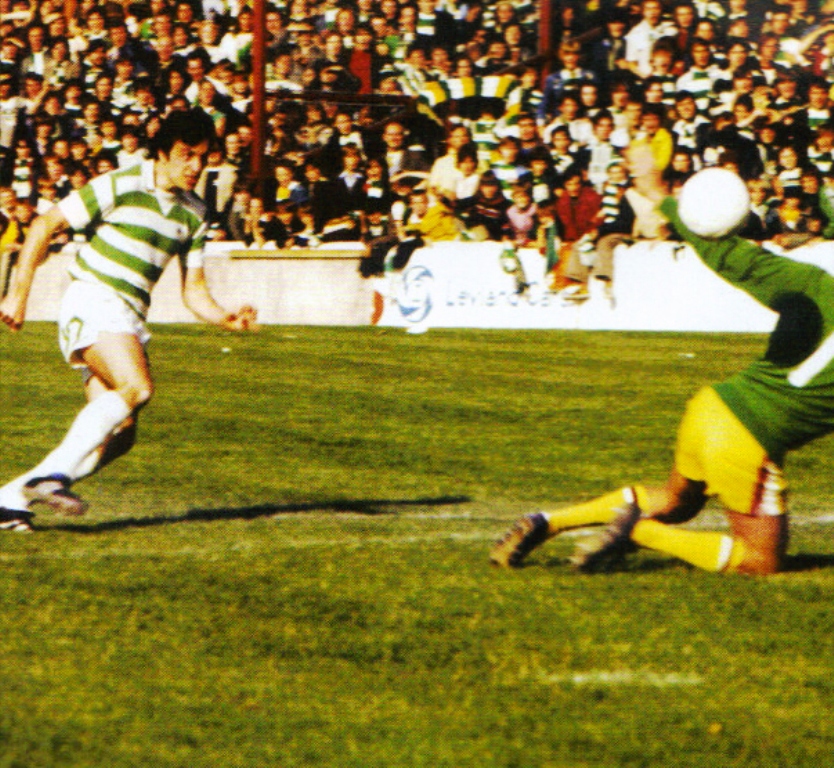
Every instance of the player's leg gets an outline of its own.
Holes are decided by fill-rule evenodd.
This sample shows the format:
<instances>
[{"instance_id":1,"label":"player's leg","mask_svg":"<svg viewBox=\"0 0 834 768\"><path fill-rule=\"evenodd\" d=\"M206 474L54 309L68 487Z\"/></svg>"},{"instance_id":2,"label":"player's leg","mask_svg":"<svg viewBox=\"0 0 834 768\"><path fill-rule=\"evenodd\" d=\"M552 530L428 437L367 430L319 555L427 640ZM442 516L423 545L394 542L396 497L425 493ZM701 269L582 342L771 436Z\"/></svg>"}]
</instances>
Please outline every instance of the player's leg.
<instances>
[{"instance_id":1,"label":"player's leg","mask_svg":"<svg viewBox=\"0 0 834 768\"><path fill-rule=\"evenodd\" d=\"M127 453L135 444L138 422L138 410L131 415L110 434L103 444L95 449L82 461L77 470L76 482L98 471L117 458ZM111 389L97 376L90 375L85 385L85 393L89 402Z\"/></svg>"},{"instance_id":2,"label":"player's leg","mask_svg":"<svg viewBox=\"0 0 834 768\"><path fill-rule=\"evenodd\" d=\"M781 568L787 544L788 523L785 481L780 467L771 462L760 445L711 389L705 389L693 399L681 426L676 457L679 476L692 475L702 479L703 493L718 496L725 505L730 524L730 532L686 530L666 524L685 521L678 512L641 515L624 534L635 544L674 556L704 570L758 574L774 573ZM613 539L618 529L625 530L626 526L621 522L611 526L609 538ZM594 554L604 555L603 546Z\"/></svg>"},{"instance_id":3,"label":"player's leg","mask_svg":"<svg viewBox=\"0 0 834 768\"><path fill-rule=\"evenodd\" d=\"M58 463L62 469L52 470L67 475L72 482L89 473L87 457L98 452L100 461L118 431L127 430L124 449L132 446L131 435L137 412L152 398L153 384L148 361L144 346L138 337L131 333L100 332L96 343L80 351L80 356L91 374L87 387L89 403L79 414L60 446L41 463L47 468Z\"/></svg>"},{"instance_id":4,"label":"player's leg","mask_svg":"<svg viewBox=\"0 0 834 768\"><path fill-rule=\"evenodd\" d=\"M635 520L641 514L668 520L682 521L694 517L706 501L703 484L689 480L674 470L665 485L658 487L649 487L642 485L628 486L584 503L556 510L544 511L525 516L515 524L493 548L489 559L498 566L518 566L531 551L548 539L569 530L594 526L607 526L627 515Z\"/></svg>"},{"instance_id":5,"label":"player's leg","mask_svg":"<svg viewBox=\"0 0 834 768\"><path fill-rule=\"evenodd\" d=\"M92 400L79 412L62 441L44 460L31 470L0 489L0 506L12 508L7 499L13 504L42 502L59 511L70 514L80 514L87 508L69 489L72 483L89 470L89 456L102 448L116 430L150 399L153 389L149 367L142 342L132 333L100 332L95 343L78 351L78 355L94 376L104 383L107 389Z\"/></svg>"},{"instance_id":6,"label":"player's leg","mask_svg":"<svg viewBox=\"0 0 834 768\"><path fill-rule=\"evenodd\" d=\"M592 567L609 556L620 555L627 543L637 520L643 516L674 522L688 520L699 512L707 498L698 449L704 421L702 417L703 401L710 405L713 401L701 391L689 403L679 429L675 468L663 487L628 486L585 503L557 510L536 513L523 518L497 542L490 555L491 562L500 566L517 566L531 551L549 538L568 530L593 526L612 526L590 548L578 551L572 560L579 567Z\"/></svg>"},{"instance_id":7,"label":"player's leg","mask_svg":"<svg viewBox=\"0 0 834 768\"><path fill-rule=\"evenodd\" d=\"M763 514L755 515L726 511L730 523L732 536L740 555L732 565L731 570L742 573L758 575L767 575L779 572L783 567L789 536L788 524L789 520L787 513L776 515Z\"/></svg>"},{"instance_id":8,"label":"player's leg","mask_svg":"<svg viewBox=\"0 0 834 768\"><path fill-rule=\"evenodd\" d=\"M730 532L696 531L676 528L651 519L638 519L630 534L631 541L641 546L672 555L701 569L716 572L734 572L761 575L774 574L782 569L788 541L788 515L755 514L735 512L726 510L730 525Z\"/></svg>"}]
</instances>

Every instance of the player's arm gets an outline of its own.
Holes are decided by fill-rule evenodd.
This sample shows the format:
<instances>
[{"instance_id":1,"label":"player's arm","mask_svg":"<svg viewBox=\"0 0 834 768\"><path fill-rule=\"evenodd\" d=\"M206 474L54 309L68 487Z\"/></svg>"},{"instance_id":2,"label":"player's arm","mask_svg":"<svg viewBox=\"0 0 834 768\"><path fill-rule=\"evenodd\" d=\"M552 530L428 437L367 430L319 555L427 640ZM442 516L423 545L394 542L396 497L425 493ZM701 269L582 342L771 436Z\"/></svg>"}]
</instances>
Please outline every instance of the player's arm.
<instances>
[{"instance_id":1,"label":"player's arm","mask_svg":"<svg viewBox=\"0 0 834 768\"><path fill-rule=\"evenodd\" d=\"M25 240L19 252L17 264L13 273L8 293L0 302L0 320L14 331L20 330L24 322L28 300L37 267L43 262L47 255L49 245L55 235L69 227L69 223L62 210L58 206L54 206L34 220L31 224Z\"/></svg>"},{"instance_id":2,"label":"player's arm","mask_svg":"<svg viewBox=\"0 0 834 768\"><path fill-rule=\"evenodd\" d=\"M830 279L825 271L816 266L777 255L752 242L736 236L731 236L715 240L701 238L690 231L681 221L677 213L677 203L673 198L667 198L660 204L660 210L670 221L681 236L693 247L704 262L724 279L742 289L765 306L773 307L775 298L790 292L815 294L822 282Z\"/></svg>"},{"instance_id":3,"label":"player's arm","mask_svg":"<svg viewBox=\"0 0 834 768\"><path fill-rule=\"evenodd\" d=\"M685 241L691 245L706 264L724 279L742 289L765 306L772 307L776 298L788 292L816 293L822 283L830 281L830 276L818 267L778 256L752 242L736 236L731 236L715 240L699 237L685 226L678 216L676 201L668 195L661 176L649 152L643 147L629 147L628 158L636 189L655 203Z\"/></svg>"},{"instance_id":4,"label":"player's arm","mask_svg":"<svg viewBox=\"0 0 834 768\"><path fill-rule=\"evenodd\" d=\"M182 293L184 304L198 317L205 322L234 331L257 330L257 311L252 307L247 305L242 307L235 312L231 312L220 306L211 295L206 281L204 267L190 266L185 268Z\"/></svg>"}]
</instances>

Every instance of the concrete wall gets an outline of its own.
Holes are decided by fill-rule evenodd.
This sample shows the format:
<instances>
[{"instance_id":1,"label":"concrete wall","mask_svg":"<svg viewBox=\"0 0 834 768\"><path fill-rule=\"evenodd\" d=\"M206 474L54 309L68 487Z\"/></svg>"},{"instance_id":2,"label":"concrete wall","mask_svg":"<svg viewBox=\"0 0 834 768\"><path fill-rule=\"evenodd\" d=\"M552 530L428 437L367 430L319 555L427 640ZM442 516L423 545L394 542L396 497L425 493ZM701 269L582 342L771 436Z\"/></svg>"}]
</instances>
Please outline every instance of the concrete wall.
<instances>
[{"instance_id":1,"label":"concrete wall","mask_svg":"<svg viewBox=\"0 0 834 768\"><path fill-rule=\"evenodd\" d=\"M216 249L206 257L206 276L212 293L221 305L234 309L246 303L258 308L260 321L266 324L330 325L365 325L370 323L373 300L373 285L358 274L359 251L346 249L315 252L303 251L278 256L277 252L247 251L230 245L225 249ZM38 269L29 302L27 320L57 320L61 296L69 281L67 268L74 255L68 251L52 256ZM195 322L196 318L183 306L180 289L181 279L178 261L172 259L154 290L149 318L152 323Z\"/></svg>"}]
</instances>

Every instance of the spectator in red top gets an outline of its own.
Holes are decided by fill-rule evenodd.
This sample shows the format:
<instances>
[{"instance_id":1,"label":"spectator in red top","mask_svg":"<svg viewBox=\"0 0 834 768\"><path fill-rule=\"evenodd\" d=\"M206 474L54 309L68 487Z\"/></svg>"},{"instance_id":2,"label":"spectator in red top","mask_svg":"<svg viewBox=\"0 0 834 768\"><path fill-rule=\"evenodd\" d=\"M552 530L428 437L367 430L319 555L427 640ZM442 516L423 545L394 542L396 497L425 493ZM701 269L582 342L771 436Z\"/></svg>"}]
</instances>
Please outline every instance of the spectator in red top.
<instances>
[{"instance_id":1,"label":"spectator in red top","mask_svg":"<svg viewBox=\"0 0 834 768\"><path fill-rule=\"evenodd\" d=\"M552 289L559 291L565 291L565 295L587 296L587 281L579 276L587 273L587 269L581 270L582 246L588 241L592 245L598 222L598 216L601 206L601 197L591 186L584 184L581 170L577 166L573 166L566 171L563 182L563 191L556 203L556 211L562 243L558 268L552 283Z\"/></svg>"},{"instance_id":2,"label":"spectator in red top","mask_svg":"<svg viewBox=\"0 0 834 768\"><path fill-rule=\"evenodd\" d=\"M556 209L563 241L570 243L574 243L596 227L596 220L601 204L601 199L598 193L591 187L583 183L581 170L575 166L567 171L563 179L564 190L557 200Z\"/></svg>"},{"instance_id":3,"label":"spectator in red top","mask_svg":"<svg viewBox=\"0 0 834 768\"><path fill-rule=\"evenodd\" d=\"M376 86L376 80L381 67L381 63L374 49L374 33L369 27L362 25L356 28L353 45L348 61L348 68L350 72L359 82L358 94L371 94Z\"/></svg>"}]
</instances>

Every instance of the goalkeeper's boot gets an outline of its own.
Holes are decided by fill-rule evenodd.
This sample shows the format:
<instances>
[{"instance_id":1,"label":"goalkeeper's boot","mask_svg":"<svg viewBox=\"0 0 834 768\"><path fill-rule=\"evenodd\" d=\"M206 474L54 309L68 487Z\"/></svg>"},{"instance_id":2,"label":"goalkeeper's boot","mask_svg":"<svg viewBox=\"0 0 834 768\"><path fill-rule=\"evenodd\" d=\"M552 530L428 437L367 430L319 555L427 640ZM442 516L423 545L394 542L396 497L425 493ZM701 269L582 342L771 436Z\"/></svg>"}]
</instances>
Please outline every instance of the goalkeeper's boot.
<instances>
[{"instance_id":1,"label":"goalkeeper's boot","mask_svg":"<svg viewBox=\"0 0 834 768\"><path fill-rule=\"evenodd\" d=\"M532 513L521 518L495 545L490 554L490 560L494 565L502 567L518 567L526 556L534 549L553 536L549 529L548 521L545 515L541 513Z\"/></svg>"},{"instance_id":2,"label":"goalkeeper's boot","mask_svg":"<svg viewBox=\"0 0 834 768\"><path fill-rule=\"evenodd\" d=\"M55 512L70 516L76 516L84 514L89 506L82 499L70 490L71 480L64 475L55 474L44 477L34 478L26 483L22 490L22 494L30 504L43 503Z\"/></svg>"},{"instance_id":3,"label":"goalkeeper's boot","mask_svg":"<svg viewBox=\"0 0 834 768\"><path fill-rule=\"evenodd\" d=\"M607 569L616 564L637 547L631 539L631 534L641 515L641 511L636 502L632 501L624 505L617 513L614 519L599 534L579 543L570 561L574 568L582 572L592 572Z\"/></svg>"},{"instance_id":4,"label":"goalkeeper's boot","mask_svg":"<svg viewBox=\"0 0 834 768\"><path fill-rule=\"evenodd\" d=\"M27 511L17 510L0 507L0 531L7 531L19 533L31 532L33 529L31 522L34 515Z\"/></svg>"}]
</instances>

